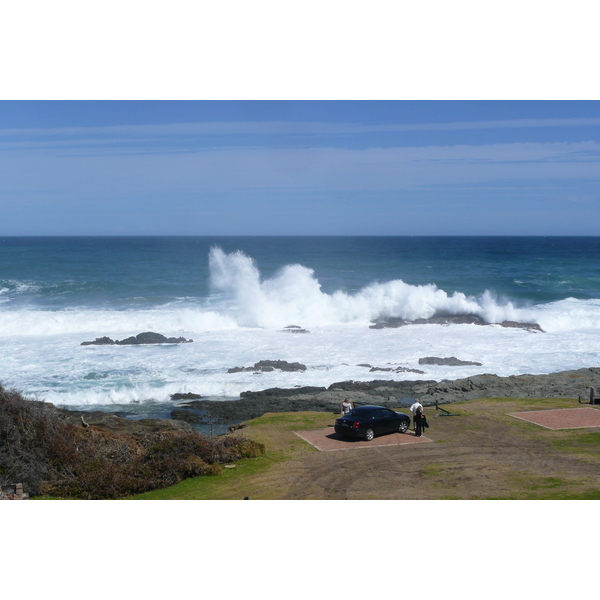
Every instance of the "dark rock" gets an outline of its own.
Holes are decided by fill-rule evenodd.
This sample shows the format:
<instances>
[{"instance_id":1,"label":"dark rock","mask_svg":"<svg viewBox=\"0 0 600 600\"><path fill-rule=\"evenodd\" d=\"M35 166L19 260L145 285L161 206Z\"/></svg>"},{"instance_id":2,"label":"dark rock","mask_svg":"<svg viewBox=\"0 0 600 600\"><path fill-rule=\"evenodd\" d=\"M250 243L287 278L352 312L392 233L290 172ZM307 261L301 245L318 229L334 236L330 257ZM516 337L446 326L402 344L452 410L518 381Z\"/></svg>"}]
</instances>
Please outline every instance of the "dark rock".
<instances>
[{"instance_id":1,"label":"dark rock","mask_svg":"<svg viewBox=\"0 0 600 600\"><path fill-rule=\"evenodd\" d=\"M191 400L203 398L200 394L196 394L191 392L186 392L188 393L177 393L173 394L170 396L171 400Z\"/></svg>"},{"instance_id":2,"label":"dark rock","mask_svg":"<svg viewBox=\"0 0 600 600\"><path fill-rule=\"evenodd\" d=\"M269 360L265 360L255 363L253 367L236 367L228 369L227 373L250 372L271 372L276 369L287 372L304 371L307 369L306 365L297 362L289 363L287 361L277 360L273 361Z\"/></svg>"},{"instance_id":3,"label":"dark rock","mask_svg":"<svg viewBox=\"0 0 600 600\"><path fill-rule=\"evenodd\" d=\"M545 332L538 324L532 323L523 323L512 321L504 321L499 324L503 327L512 328L519 328L524 329L528 331L541 332Z\"/></svg>"},{"instance_id":4,"label":"dark rock","mask_svg":"<svg viewBox=\"0 0 600 600\"><path fill-rule=\"evenodd\" d=\"M436 316L426 319L417 319L412 322L412 324L440 324L444 325L449 324L465 324L486 325L484 319L477 315L458 315L456 316Z\"/></svg>"},{"instance_id":5,"label":"dark rock","mask_svg":"<svg viewBox=\"0 0 600 600\"><path fill-rule=\"evenodd\" d=\"M478 315L473 314L463 315L457 315L437 314L429 318L419 318L411 321L396 317L377 320L370 328L373 329L396 328L408 325L437 324L445 325L454 324L473 324L482 326L491 324L486 323L483 318ZM529 331L543 331L539 325L534 323L521 323L513 321L505 321L499 324L504 327L512 327L525 329Z\"/></svg>"},{"instance_id":6,"label":"dark rock","mask_svg":"<svg viewBox=\"0 0 600 600\"><path fill-rule=\"evenodd\" d=\"M388 395L397 391L411 390L415 383L422 387L424 392L428 386L436 382L433 380L426 380L417 382L411 381L374 380L369 382L355 381L346 381L333 383L326 390L331 391L358 392L374 395ZM403 396L412 395L409 393L403 393Z\"/></svg>"},{"instance_id":7,"label":"dark rock","mask_svg":"<svg viewBox=\"0 0 600 600\"><path fill-rule=\"evenodd\" d=\"M189 340L182 337L177 338L173 337L168 338L160 334L149 332L146 332L121 340L114 341L108 337L97 338L93 341L89 342L82 342L81 345L137 345L141 344L182 343L190 343L194 340Z\"/></svg>"},{"instance_id":8,"label":"dark rock","mask_svg":"<svg viewBox=\"0 0 600 600\"><path fill-rule=\"evenodd\" d=\"M573 371L569 371L540 375L523 375L504 377L491 374L484 374L453 381L444 381L437 383L429 388L426 395L441 402L450 402L485 397L502 397L535 398L545 397L576 398L585 394L589 388L600 382L600 368L587 368Z\"/></svg>"},{"instance_id":9,"label":"dark rock","mask_svg":"<svg viewBox=\"0 0 600 600\"><path fill-rule=\"evenodd\" d=\"M264 360L254 364L254 368L259 369L269 368L278 369L284 371L304 371L307 369L306 365L297 362L291 363L286 362L288 361L277 360L273 361L269 360Z\"/></svg>"},{"instance_id":10,"label":"dark rock","mask_svg":"<svg viewBox=\"0 0 600 600\"><path fill-rule=\"evenodd\" d=\"M81 345L111 345L115 344L115 341L108 337L104 336L105 337L96 338L94 341L82 342Z\"/></svg>"},{"instance_id":11,"label":"dark rock","mask_svg":"<svg viewBox=\"0 0 600 600\"><path fill-rule=\"evenodd\" d=\"M480 316L472 314L466 315L447 315L439 314L429 318L419 318L411 321L395 317L378 320L370 328L375 329L392 328L396 328L408 325L435 324L447 325L448 324L467 324L486 325L485 321Z\"/></svg>"},{"instance_id":12,"label":"dark rock","mask_svg":"<svg viewBox=\"0 0 600 600\"><path fill-rule=\"evenodd\" d=\"M261 399L267 397L285 397L287 398L295 396L300 396L306 394L317 394L321 392L325 392L328 388L323 387L307 386L294 388L269 388L258 392L246 391L240 394L240 399Z\"/></svg>"},{"instance_id":13,"label":"dark rock","mask_svg":"<svg viewBox=\"0 0 600 600\"><path fill-rule=\"evenodd\" d=\"M483 374L456 380L437 382L433 380L401 381L376 380L368 382L347 381L334 383L328 388L307 386L293 389L273 388L256 392L243 392L237 401L194 400L178 408L175 416L181 420L202 419L201 415L208 414L229 423L255 418L269 412L284 412L313 411L338 413L341 400L349 398L357 405L373 404L398 409L403 407L402 399L417 398L426 406L487 397L509 397L526 398L555 397L568 398L587 397L590 387L600 388L600 368L589 368L544 375L524 375L505 377L489 374Z\"/></svg>"},{"instance_id":14,"label":"dark rock","mask_svg":"<svg viewBox=\"0 0 600 600\"><path fill-rule=\"evenodd\" d=\"M482 363L471 361L466 361L458 359L455 357L444 358L434 357L427 357L421 358L418 361L420 365L436 365L459 366L482 366Z\"/></svg>"},{"instance_id":15,"label":"dark rock","mask_svg":"<svg viewBox=\"0 0 600 600\"><path fill-rule=\"evenodd\" d=\"M376 367L371 367L369 372L375 372L380 371L387 372L392 371L396 373L409 372L419 374L423 374L426 372L416 369L412 369L404 367L399 366L397 367L384 368Z\"/></svg>"},{"instance_id":16,"label":"dark rock","mask_svg":"<svg viewBox=\"0 0 600 600\"><path fill-rule=\"evenodd\" d=\"M138 334L134 337L130 337L120 341L116 341L115 344L120 345L152 344L169 343L190 343L194 340L188 340L182 337L177 338L173 337L168 338L163 335L152 332L146 332Z\"/></svg>"},{"instance_id":17,"label":"dark rock","mask_svg":"<svg viewBox=\"0 0 600 600\"><path fill-rule=\"evenodd\" d=\"M293 389L273 388L256 392L242 392L240 400L224 401L199 400L186 403L171 413L174 418L196 422L208 414L225 422L242 421L258 417L269 412L287 412L310 411L339 413L340 402L350 397L356 405L375 404L399 409L398 397L414 396L425 392L435 381L416 382L374 381L372 382L342 382L334 384L328 388L307 386ZM189 419L183 414L187 408L189 415Z\"/></svg>"},{"instance_id":18,"label":"dark rock","mask_svg":"<svg viewBox=\"0 0 600 600\"><path fill-rule=\"evenodd\" d=\"M311 332L307 330L295 325L291 325L286 327L282 330L280 330L281 332L296 333L309 333Z\"/></svg>"},{"instance_id":19,"label":"dark rock","mask_svg":"<svg viewBox=\"0 0 600 600\"><path fill-rule=\"evenodd\" d=\"M374 324L369 327L372 329L397 328L411 323L401 318L393 317L381 320L377 320Z\"/></svg>"}]
</instances>

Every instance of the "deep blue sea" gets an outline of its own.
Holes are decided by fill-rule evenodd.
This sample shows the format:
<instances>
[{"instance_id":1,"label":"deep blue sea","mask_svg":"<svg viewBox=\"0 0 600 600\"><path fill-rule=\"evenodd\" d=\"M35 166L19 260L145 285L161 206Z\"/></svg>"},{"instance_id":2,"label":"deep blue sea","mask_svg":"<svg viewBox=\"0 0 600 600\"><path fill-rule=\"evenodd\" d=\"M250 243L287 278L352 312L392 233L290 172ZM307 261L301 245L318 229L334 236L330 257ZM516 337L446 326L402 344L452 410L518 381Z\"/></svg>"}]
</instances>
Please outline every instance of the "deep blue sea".
<instances>
[{"instance_id":1,"label":"deep blue sea","mask_svg":"<svg viewBox=\"0 0 600 600\"><path fill-rule=\"evenodd\" d=\"M426 367L427 374L385 373L390 379L451 379L486 372L503 375L546 372L599 365L600 352L600 237L5 237L0 239L0 383L56 404L91 408L125 406L140 416L166 410L171 393L192 391L214 399L237 398L240 392L278 386L325 385L344 380L369 380L375 378L362 364L416 368L422 356L451 356L483 363L483 367ZM376 318L401 317L411 320L440 314L479 314L489 325L413 325L395 329L369 329ZM195 339L193 344L149 346L81 346L81 342L105 336L118 340L145 331ZM248 366L267 358L307 364L304 373L226 373L231 366ZM539 323L545 333L499 327L504 319ZM293 324L310 332L293 335L284 329Z\"/></svg>"}]
</instances>

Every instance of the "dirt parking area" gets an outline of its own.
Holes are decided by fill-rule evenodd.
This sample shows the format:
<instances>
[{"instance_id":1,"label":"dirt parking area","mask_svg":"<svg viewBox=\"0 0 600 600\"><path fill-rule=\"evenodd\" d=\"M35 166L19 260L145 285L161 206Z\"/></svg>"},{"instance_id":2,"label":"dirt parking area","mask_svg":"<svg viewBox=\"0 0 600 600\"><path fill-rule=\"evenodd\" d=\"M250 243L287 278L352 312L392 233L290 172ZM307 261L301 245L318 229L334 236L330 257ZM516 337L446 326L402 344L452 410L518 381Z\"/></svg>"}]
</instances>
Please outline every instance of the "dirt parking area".
<instances>
[{"instance_id":1,"label":"dirt parking area","mask_svg":"<svg viewBox=\"0 0 600 600\"><path fill-rule=\"evenodd\" d=\"M434 408L425 409L430 426L426 438L417 438L410 433L377 437L371 442L337 440L330 426L336 417L313 413L282 413L248 422L247 436L264 442L268 448L280 448L286 458L255 479L247 492L252 498L300 499L529 499L600 498L600 432L594 424L575 429L549 429L514 416L559 410L563 427L568 413L559 409L574 409L580 419L591 410L595 420L598 410L579 408L575 399L511 399L501 398L475 400L453 404L452 408L459 416L436 416ZM309 418L314 419L315 427L307 426ZM329 451L344 448L362 451ZM277 426L277 419L286 424Z\"/></svg>"},{"instance_id":2,"label":"dirt parking area","mask_svg":"<svg viewBox=\"0 0 600 600\"><path fill-rule=\"evenodd\" d=\"M385 446L396 446L420 443L431 442L431 440L425 436L417 437L412 432L400 433L394 433L376 437L370 441L344 438L336 433L331 427L322 429L301 431L295 431L294 433L320 451L350 450L375 448Z\"/></svg>"}]
</instances>

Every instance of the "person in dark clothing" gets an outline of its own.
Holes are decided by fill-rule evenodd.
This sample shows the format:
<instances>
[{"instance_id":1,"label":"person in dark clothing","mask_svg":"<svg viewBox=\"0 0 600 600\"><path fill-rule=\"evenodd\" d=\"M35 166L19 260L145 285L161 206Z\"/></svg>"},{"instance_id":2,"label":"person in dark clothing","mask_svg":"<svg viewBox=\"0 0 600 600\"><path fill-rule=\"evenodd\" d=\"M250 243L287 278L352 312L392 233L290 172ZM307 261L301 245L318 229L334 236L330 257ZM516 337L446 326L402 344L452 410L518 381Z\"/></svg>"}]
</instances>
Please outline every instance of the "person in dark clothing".
<instances>
[{"instance_id":1,"label":"person in dark clothing","mask_svg":"<svg viewBox=\"0 0 600 600\"><path fill-rule=\"evenodd\" d=\"M423 410L422 406L420 406L416 409L414 418L415 424L415 436L420 437L422 434L422 426Z\"/></svg>"},{"instance_id":2,"label":"person in dark clothing","mask_svg":"<svg viewBox=\"0 0 600 600\"><path fill-rule=\"evenodd\" d=\"M415 400L415 402L411 405L410 410L412 414L413 418L413 428L416 432L416 413L418 408L420 407L422 411L423 407L422 404L418 401L420 400Z\"/></svg>"}]
</instances>

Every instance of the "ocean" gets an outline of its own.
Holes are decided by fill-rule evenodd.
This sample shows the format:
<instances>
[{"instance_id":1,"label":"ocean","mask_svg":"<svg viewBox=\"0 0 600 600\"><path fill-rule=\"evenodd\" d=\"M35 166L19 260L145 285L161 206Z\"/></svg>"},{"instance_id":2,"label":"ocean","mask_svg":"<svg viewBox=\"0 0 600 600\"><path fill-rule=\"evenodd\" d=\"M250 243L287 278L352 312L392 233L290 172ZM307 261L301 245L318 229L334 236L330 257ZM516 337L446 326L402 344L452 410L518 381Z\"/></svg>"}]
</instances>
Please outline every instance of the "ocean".
<instances>
[{"instance_id":1,"label":"ocean","mask_svg":"<svg viewBox=\"0 0 600 600\"><path fill-rule=\"evenodd\" d=\"M114 411L132 418L167 417L173 406L172 394L190 392L215 400L239 398L240 392L274 387L327 386L337 381L385 379L454 379L482 373L502 375L537 374L595 366L600 362L600 237L5 237L0 239L0 383L32 397L70 408ZM376 320L399 316L407 320L434 316L476 314L490 324L428 324L379 329L369 328ZM118 340L147 331L194 340L190 344L84 346L80 343L105 336ZM227 373L230 368L251 366L262 359L300 362L308 368L301 372ZM419 365L419 357L457 357L483 366ZM543 333L499 326L505 320L538 323ZM395 370L399 367L424 370L425 374ZM394 370L374 373L366 365ZM290 333L290 325L304 329L306 333Z\"/></svg>"}]
</instances>

